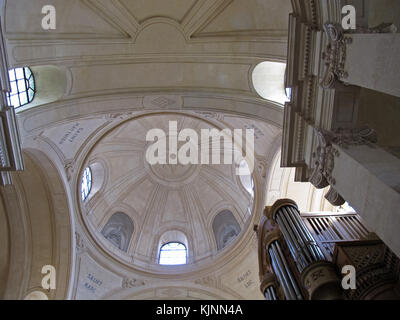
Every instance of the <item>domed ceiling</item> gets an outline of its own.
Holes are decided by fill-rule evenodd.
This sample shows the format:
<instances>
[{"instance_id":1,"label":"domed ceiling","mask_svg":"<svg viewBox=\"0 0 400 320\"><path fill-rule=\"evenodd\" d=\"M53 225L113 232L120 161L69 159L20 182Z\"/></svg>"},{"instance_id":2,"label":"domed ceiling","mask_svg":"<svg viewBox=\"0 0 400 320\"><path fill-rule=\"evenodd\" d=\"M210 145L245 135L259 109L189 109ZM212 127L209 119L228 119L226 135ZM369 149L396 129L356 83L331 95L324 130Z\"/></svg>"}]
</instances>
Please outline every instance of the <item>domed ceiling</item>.
<instances>
[{"instance_id":1,"label":"domed ceiling","mask_svg":"<svg viewBox=\"0 0 400 320\"><path fill-rule=\"evenodd\" d=\"M170 121L176 121L178 130L190 128L198 132L200 145L201 129L214 129L222 130L206 120L189 115L170 113L163 113L144 116L125 122L106 134L94 147L87 158L86 165L91 168L93 183L91 192L86 200L81 203L84 219L90 232L98 244L114 257L122 262L144 269L165 270L172 267L159 265L159 249L162 244L173 241L184 243L187 247L188 253L187 264L192 265L218 257L226 253L249 227L253 203L252 176L238 176L236 172L237 164L202 165L160 164L150 165L146 159L146 151L152 143L146 141L146 135L151 129L158 128L164 131L168 137ZM120 234L117 243L110 238L107 229L114 221L112 217L115 213L127 215L131 219L133 232ZM221 231L227 233L221 241ZM230 221L230 225L224 226L224 221ZM126 226L126 221L120 223ZM178 142L178 151L181 146Z\"/></svg>"}]
</instances>

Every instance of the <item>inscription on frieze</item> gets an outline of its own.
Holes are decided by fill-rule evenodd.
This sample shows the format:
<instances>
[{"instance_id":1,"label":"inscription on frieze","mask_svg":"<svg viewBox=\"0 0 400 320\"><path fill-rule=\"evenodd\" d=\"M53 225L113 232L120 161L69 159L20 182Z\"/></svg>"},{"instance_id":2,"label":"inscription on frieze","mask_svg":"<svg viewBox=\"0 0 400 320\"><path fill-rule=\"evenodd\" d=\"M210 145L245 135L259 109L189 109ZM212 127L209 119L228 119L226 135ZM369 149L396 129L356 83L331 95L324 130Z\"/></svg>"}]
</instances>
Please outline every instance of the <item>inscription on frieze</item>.
<instances>
[{"instance_id":1,"label":"inscription on frieze","mask_svg":"<svg viewBox=\"0 0 400 320\"><path fill-rule=\"evenodd\" d=\"M241 275L237 278L237 282L244 285L245 288L249 288L254 285L254 281L251 279L249 279L252 273L249 269L248 271Z\"/></svg>"},{"instance_id":2,"label":"inscription on frieze","mask_svg":"<svg viewBox=\"0 0 400 320\"><path fill-rule=\"evenodd\" d=\"M77 122L66 132L60 140L58 145L62 145L66 143L66 142L73 143L76 139L83 131L84 129L79 122Z\"/></svg>"}]
</instances>

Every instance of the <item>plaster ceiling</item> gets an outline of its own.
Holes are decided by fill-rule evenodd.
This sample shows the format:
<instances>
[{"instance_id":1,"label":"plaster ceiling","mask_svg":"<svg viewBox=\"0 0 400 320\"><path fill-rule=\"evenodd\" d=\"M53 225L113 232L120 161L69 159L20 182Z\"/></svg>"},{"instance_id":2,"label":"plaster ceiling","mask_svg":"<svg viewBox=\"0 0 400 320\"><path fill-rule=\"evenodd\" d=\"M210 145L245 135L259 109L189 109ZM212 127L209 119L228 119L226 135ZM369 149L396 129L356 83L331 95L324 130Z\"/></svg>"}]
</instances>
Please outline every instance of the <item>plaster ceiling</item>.
<instances>
[{"instance_id":1,"label":"plaster ceiling","mask_svg":"<svg viewBox=\"0 0 400 320\"><path fill-rule=\"evenodd\" d=\"M253 197L244 187L240 179L236 174L236 165L225 164L213 165L158 165L150 165L146 159L145 154L150 143L146 141L146 134L151 129L160 128L168 135L169 121L178 121L178 133L181 129L190 128L196 130L200 136L200 129L220 129L206 120L192 116L173 113L165 113L145 116L125 122L104 136L96 145L90 153L86 163L90 165L100 164L102 170L93 169L93 181L101 179L100 190L86 202L82 203L83 215L94 238L116 258L138 267L153 267L158 271L158 253L160 238L165 232L177 230L184 233L188 241L188 264L195 264L222 254L217 251L217 246L212 227L214 217L223 210L231 210L244 234L249 226L253 204ZM119 250L100 233L113 213L122 212L130 216L134 224L134 233L126 252ZM229 251L234 241L221 251ZM102 171L106 174L104 178L100 178Z\"/></svg>"},{"instance_id":2,"label":"plaster ceiling","mask_svg":"<svg viewBox=\"0 0 400 320\"><path fill-rule=\"evenodd\" d=\"M258 289L258 275L252 218L262 213L262 190L268 173L269 159L280 136L283 114L281 106L260 97L253 87L251 76L254 66L264 61L286 62L288 15L291 10L291 0L167 0L36 0L0 0L7 18L4 23L10 66L28 65L37 69L51 66L57 69L65 85L55 98L18 114L22 145L43 150L57 164L71 194L79 193L76 178L87 164L99 163L104 170L104 183L91 198L76 211L77 257L74 297L91 299L111 295L111 290L124 289L124 277L132 278L147 290L152 287L173 286L164 280L180 277L186 286L190 281L210 287L231 293L227 297L263 298ZM230 165L210 165L193 167L147 166L143 157L146 147L144 136L148 129L156 127L163 128L170 117L149 114L167 112L183 112L177 117L181 127L255 128L256 161L256 202L260 207L248 216L251 199ZM157 243L160 236L172 228L187 233L190 255L189 266L172 270L157 265ZM127 213L134 221L134 233L126 253L119 250L103 237L101 231L111 214L117 211ZM242 230L238 238L222 251L217 251L211 223L215 213L226 209L232 210ZM43 32L41 8L49 3L57 8L57 30ZM87 274L96 274L105 284L93 295L85 286ZM97 269L88 262L92 257L103 268ZM86 150L94 141L98 141L87 155ZM159 292L156 296L171 296L170 292ZM94 185L100 177L94 170ZM116 127L101 138L110 126ZM46 79L46 74L39 72L39 78ZM126 122L127 117L135 118Z\"/></svg>"}]
</instances>

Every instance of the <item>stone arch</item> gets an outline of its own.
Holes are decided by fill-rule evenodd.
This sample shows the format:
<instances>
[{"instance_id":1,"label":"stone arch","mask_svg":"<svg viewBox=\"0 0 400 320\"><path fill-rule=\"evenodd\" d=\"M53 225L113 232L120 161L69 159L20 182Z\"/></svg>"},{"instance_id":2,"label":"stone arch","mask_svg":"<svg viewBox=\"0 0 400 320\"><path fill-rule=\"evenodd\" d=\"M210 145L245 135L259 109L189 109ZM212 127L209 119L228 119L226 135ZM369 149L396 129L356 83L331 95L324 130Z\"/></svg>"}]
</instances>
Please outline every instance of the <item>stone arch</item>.
<instances>
[{"instance_id":1,"label":"stone arch","mask_svg":"<svg viewBox=\"0 0 400 320\"><path fill-rule=\"evenodd\" d=\"M13 185L2 187L0 192L3 202L2 219L6 218L8 222L8 244L9 250L8 255L2 250L1 256L7 256L7 261L0 272L2 279L0 293L3 292L2 299L22 299L34 291L42 291L41 282L44 276L41 272L44 265L53 265L56 270L56 289L46 293L49 299L67 299L69 295L69 286L73 266L72 227L67 195L60 176L55 166L42 152L32 149L26 149L23 154L24 158L25 170L21 172L12 173Z\"/></svg>"}]
</instances>

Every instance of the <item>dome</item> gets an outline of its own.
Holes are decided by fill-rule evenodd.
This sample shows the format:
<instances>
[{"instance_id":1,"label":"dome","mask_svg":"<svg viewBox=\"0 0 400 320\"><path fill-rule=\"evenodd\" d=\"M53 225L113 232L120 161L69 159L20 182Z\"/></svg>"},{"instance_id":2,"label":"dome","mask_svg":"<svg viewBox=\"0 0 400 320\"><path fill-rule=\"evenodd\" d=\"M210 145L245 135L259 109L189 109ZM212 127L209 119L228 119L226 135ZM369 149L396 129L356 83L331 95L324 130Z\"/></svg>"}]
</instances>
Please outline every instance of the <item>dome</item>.
<instances>
[{"instance_id":1,"label":"dome","mask_svg":"<svg viewBox=\"0 0 400 320\"><path fill-rule=\"evenodd\" d=\"M141 116L124 122L104 135L91 150L82 169L83 176L90 167L92 180L91 190L86 199L81 201L82 216L95 242L114 258L132 267L155 272L172 271L171 266L160 265L160 250L164 244L178 243L187 250L187 264L172 268L175 271L190 270L191 266L213 261L230 251L250 225L253 207L254 187L252 176L237 175L237 169L244 166L243 160L236 164L224 164L224 156L222 151L220 164L170 164L150 164L147 155L153 143L146 138L151 129L157 128L165 133L167 142L177 138L176 133L171 134L170 127L171 123L175 123L178 132L189 128L195 131L199 136L198 146L200 151L205 144L201 136L201 129L211 129L223 130L208 120L193 115L174 113L161 113ZM187 141L177 142L177 151L181 148ZM171 147L169 142L165 157L169 155Z\"/></svg>"}]
</instances>

